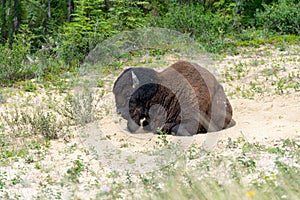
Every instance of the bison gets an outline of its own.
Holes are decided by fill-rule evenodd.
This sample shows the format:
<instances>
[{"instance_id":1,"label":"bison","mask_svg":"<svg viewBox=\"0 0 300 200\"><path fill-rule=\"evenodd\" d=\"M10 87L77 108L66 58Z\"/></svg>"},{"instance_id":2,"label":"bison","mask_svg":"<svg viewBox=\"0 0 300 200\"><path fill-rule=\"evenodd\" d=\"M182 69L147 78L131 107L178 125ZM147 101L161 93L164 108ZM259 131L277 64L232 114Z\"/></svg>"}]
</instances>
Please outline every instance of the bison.
<instances>
[{"instance_id":1,"label":"bison","mask_svg":"<svg viewBox=\"0 0 300 200\"><path fill-rule=\"evenodd\" d=\"M222 86L208 70L196 64L185 61L178 61L161 72L156 72L155 70L146 68L131 68L126 70L119 76L114 85L113 90L115 97L117 111L123 118L127 120L127 129L134 134L141 125L146 130L156 133L160 131L175 135L188 136L200 133L205 133L209 131L217 131L226 128L232 124L232 107L225 94Z\"/></svg>"}]
</instances>

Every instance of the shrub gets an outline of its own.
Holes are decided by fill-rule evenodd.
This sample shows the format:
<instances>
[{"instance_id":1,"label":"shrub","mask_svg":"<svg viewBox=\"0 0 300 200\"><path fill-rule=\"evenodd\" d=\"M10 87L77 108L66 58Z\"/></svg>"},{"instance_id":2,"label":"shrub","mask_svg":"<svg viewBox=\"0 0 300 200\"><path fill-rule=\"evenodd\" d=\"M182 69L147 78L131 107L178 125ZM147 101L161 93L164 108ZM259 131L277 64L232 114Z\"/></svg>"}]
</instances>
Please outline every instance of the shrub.
<instances>
[{"instance_id":1,"label":"shrub","mask_svg":"<svg viewBox=\"0 0 300 200\"><path fill-rule=\"evenodd\" d=\"M273 30L278 32L282 34L299 34L300 32L300 2L296 3L292 0L278 0L280 1L276 4L268 5L264 5L264 11L259 11L256 13L256 17L258 24L269 30Z\"/></svg>"},{"instance_id":2,"label":"shrub","mask_svg":"<svg viewBox=\"0 0 300 200\"><path fill-rule=\"evenodd\" d=\"M84 91L79 91L75 94L68 94L64 100L64 104L62 106L64 107L58 106L54 106L55 109L59 114L72 121L77 125L82 125L83 127L86 123L87 124L96 120L96 107L98 102L95 95L93 93L90 89L84 87Z\"/></svg>"},{"instance_id":3,"label":"shrub","mask_svg":"<svg viewBox=\"0 0 300 200\"><path fill-rule=\"evenodd\" d=\"M165 16L155 18L152 23L157 26L174 29L184 33L189 33L200 41L203 45L207 47L207 50L214 51L212 48L218 48L218 46L223 43L223 37L225 33L229 32L233 23L233 18L223 14L219 13L214 13L210 11L205 9L202 5L198 4L184 4L179 6L175 5L170 6L169 10Z\"/></svg>"},{"instance_id":4,"label":"shrub","mask_svg":"<svg viewBox=\"0 0 300 200\"><path fill-rule=\"evenodd\" d=\"M62 132L63 123L57 119L57 118L53 113L42 110L40 108L36 108L31 114L27 113L29 111L24 111L16 109L14 111L1 113L0 117L2 117L4 123L8 128L9 133L16 137L27 137L41 135L47 139L57 139L60 133L63 137L66 134Z\"/></svg>"},{"instance_id":5,"label":"shrub","mask_svg":"<svg viewBox=\"0 0 300 200\"><path fill-rule=\"evenodd\" d=\"M7 41L5 45L0 45L0 84L9 84L22 79L34 77L34 73L30 65L26 64L26 57L30 52L30 44L26 39L23 35L19 35L19 37L14 40L11 44Z\"/></svg>"},{"instance_id":6,"label":"shrub","mask_svg":"<svg viewBox=\"0 0 300 200\"><path fill-rule=\"evenodd\" d=\"M122 0L114 1L107 11L108 12L104 12L105 8L102 2L87 0L89 1L75 1L75 10L72 16L72 21L69 23L65 23L57 33L54 40L54 50L61 60L71 66L79 66L81 62L83 62L84 58L95 46L106 38L112 36L112 35L121 31L135 28L144 27L146 23L146 14L144 14L142 8L148 3L144 1L137 2Z\"/></svg>"}]
</instances>

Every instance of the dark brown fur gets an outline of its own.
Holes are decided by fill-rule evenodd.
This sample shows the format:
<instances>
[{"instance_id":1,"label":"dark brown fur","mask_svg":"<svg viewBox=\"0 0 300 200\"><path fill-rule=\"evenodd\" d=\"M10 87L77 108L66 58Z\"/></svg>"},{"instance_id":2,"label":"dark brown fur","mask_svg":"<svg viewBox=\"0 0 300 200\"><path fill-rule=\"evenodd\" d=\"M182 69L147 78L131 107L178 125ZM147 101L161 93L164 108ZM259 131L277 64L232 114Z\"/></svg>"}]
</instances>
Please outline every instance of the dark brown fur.
<instances>
[{"instance_id":1,"label":"dark brown fur","mask_svg":"<svg viewBox=\"0 0 300 200\"><path fill-rule=\"evenodd\" d=\"M223 88L209 71L195 64L184 61L179 61L157 75L152 82L147 81L143 83L130 95L129 106L128 128L131 132L135 132L139 126L141 126L156 133L158 128L165 132L177 135L192 135L200 132L217 131L226 128L232 120L232 108L224 92Z\"/></svg>"}]
</instances>

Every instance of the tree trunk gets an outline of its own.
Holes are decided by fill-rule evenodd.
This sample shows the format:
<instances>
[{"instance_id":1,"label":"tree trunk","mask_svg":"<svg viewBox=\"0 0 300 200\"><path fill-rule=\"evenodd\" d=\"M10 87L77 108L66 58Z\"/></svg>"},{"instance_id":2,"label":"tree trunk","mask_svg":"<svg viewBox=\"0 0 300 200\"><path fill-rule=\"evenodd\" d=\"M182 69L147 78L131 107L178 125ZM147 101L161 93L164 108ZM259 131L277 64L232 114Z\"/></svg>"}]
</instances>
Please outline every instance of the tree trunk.
<instances>
[{"instance_id":1,"label":"tree trunk","mask_svg":"<svg viewBox=\"0 0 300 200\"><path fill-rule=\"evenodd\" d=\"M72 0L68 0L68 11L67 18L67 22L70 22L72 17L71 16L74 10L74 2Z\"/></svg>"},{"instance_id":2,"label":"tree trunk","mask_svg":"<svg viewBox=\"0 0 300 200\"><path fill-rule=\"evenodd\" d=\"M104 0L104 11L108 12L107 11L109 10L109 4L108 0Z\"/></svg>"},{"instance_id":3,"label":"tree trunk","mask_svg":"<svg viewBox=\"0 0 300 200\"><path fill-rule=\"evenodd\" d=\"M1 15L2 20L1 33L1 41L3 45L7 39L6 20L6 0L2 0L2 9L1 7L2 13L2 17Z\"/></svg>"},{"instance_id":4,"label":"tree trunk","mask_svg":"<svg viewBox=\"0 0 300 200\"><path fill-rule=\"evenodd\" d=\"M51 18L51 1L53 0L48 0L48 20L52 19Z\"/></svg>"},{"instance_id":5,"label":"tree trunk","mask_svg":"<svg viewBox=\"0 0 300 200\"><path fill-rule=\"evenodd\" d=\"M20 22L18 21L20 20L19 17L20 13L19 12L19 0L15 0L14 3L14 14L13 12L14 17L13 15L14 19L13 17L14 22L13 29L14 33L18 33L16 32L18 31Z\"/></svg>"}]
</instances>

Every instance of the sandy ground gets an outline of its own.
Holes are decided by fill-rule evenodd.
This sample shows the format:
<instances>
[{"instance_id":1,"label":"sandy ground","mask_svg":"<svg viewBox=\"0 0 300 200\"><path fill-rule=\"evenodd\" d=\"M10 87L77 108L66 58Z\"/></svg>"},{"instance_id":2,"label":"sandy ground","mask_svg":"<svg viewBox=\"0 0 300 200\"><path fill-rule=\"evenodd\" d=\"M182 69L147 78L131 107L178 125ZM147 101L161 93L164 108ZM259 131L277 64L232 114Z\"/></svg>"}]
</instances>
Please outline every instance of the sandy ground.
<instances>
[{"instance_id":1,"label":"sandy ground","mask_svg":"<svg viewBox=\"0 0 300 200\"><path fill-rule=\"evenodd\" d=\"M295 74L292 84L300 83L300 65L297 52L298 47L292 47L286 51L290 53L281 52L276 49L270 52L265 51L269 48L263 48L240 55L236 56L228 56L221 61L216 63L219 72L224 79L227 70L231 70L231 75L235 80L227 81L223 84L227 93L234 93L229 99L232 105L234 114L233 118L236 122L236 126L214 133L196 135L191 138L181 138L170 136L167 138L174 141L180 140L184 143L194 143L201 144L207 140L208 144L212 145L219 139L225 140L229 137L234 138L242 137L247 140L252 141L264 142L273 141L290 138L300 140L300 94L299 89L291 89L286 86L286 90L279 94L275 92L276 80L288 77L291 73ZM119 146L118 141L130 143L133 150L141 149L151 147L155 141L156 136L150 133L130 134L126 129L125 121L120 120L114 113L114 101L110 102L111 111L110 115L103 118L100 123L100 128L104 134L115 134L112 138L114 145ZM241 91L235 91L237 87L243 88L240 90L250 91L252 95L244 97L241 96ZM261 88L260 93L256 93L251 90L250 86L253 82ZM273 70L277 70L276 77L264 74L265 71ZM113 97L110 91L105 98L110 99ZM238 71L236 66L242 66L242 70ZM242 78L236 78L239 74ZM174 61L170 59L171 64Z\"/></svg>"},{"instance_id":2,"label":"sandy ground","mask_svg":"<svg viewBox=\"0 0 300 200\"><path fill-rule=\"evenodd\" d=\"M265 139L274 140L290 138L297 138L297 136L299 140L300 134L299 132L300 128L300 96L295 94L295 95L282 96L274 97L267 97L255 100L248 100L244 99L240 100L233 100L231 101L235 110L234 115L234 119L236 120L237 124L233 127L227 130L221 131L222 137L227 137L225 136L233 137L244 136L246 139L253 140L263 141Z\"/></svg>"},{"instance_id":3,"label":"sandy ground","mask_svg":"<svg viewBox=\"0 0 300 200\"><path fill-rule=\"evenodd\" d=\"M300 94L292 94L288 95L271 97L262 97L255 99L232 99L231 102L234 109L234 119L236 123L233 127L217 132L205 134L198 134L191 137L182 137L168 136L166 140L179 144L184 148L188 148L192 144L201 145L208 150L215 151L218 147L218 141L222 140L227 141L228 138L237 139L241 137L247 141L252 142L257 142L268 145L272 145L282 139L295 139L300 142ZM121 149L124 154L123 158L134 153L134 157L138 158L137 166L150 166L142 163L144 162L149 163L153 163L153 157L136 156L137 154L155 150L159 141L156 134L148 133L143 133L131 134L126 129L126 122L114 115L110 117L103 118L97 126L92 127L92 130L98 130L93 137L91 129L86 129L92 139L99 134L99 130L101 130L102 137L109 137L110 141L104 140L95 143L87 141L88 145L92 144L98 148L105 146L112 152L112 149ZM108 152L101 148L96 152L101 156L103 152ZM121 164L115 161L115 163L118 167ZM147 167L137 170L147 170ZM127 166L132 169L132 165L125 165ZM107 166L113 167L109 162ZM126 145L126 148L121 148ZM161 148L156 149L161 151ZM116 161L117 159L111 159Z\"/></svg>"},{"instance_id":4,"label":"sandy ground","mask_svg":"<svg viewBox=\"0 0 300 200\"><path fill-rule=\"evenodd\" d=\"M111 185L115 181L126 182L126 172L147 172L160 169L159 167L175 159L174 151L165 147L163 142L173 143L178 145L177 151L189 148L192 144L201 145L208 150L223 153L226 148L220 144L220 141L226 141L230 138L235 139L241 137L249 142L256 141L269 146L275 145L282 139L290 138L300 142L300 92L297 86L300 82L300 62L299 55L300 49L297 45L281 52L271 47L265 47L261 49L244 49L240 55L234 56L227 56L215 63L218 70L220 81L225 80L223 84L233 107L235 126L218 132L203 134L198 134L191 137L183 137L169 136L163 139L151 133L130 134L126 129L126 122L116 115L111 85L105 87L105 95L101 98L99 114L100 120L77 130L73 137L69 138L67 142L62 139L51 141L50 147L41 155L30 149L29 153L37 164L27 163L25 159L9 160L7 166L0 167L0 172L7 173L7 182L11 181L16 177L20 177L23 182L15 185L7 185L5 190L12 196L16 194L21 196L21 199L29 199L40 194L54 194L59 191L65 199L77 197L85 200L88 190L90 197L100 192L97 184L102 186ZM66 182L68 169L72 168L75 159L85 163L84 171L79 178L78 185L70 186L66 189L58 186ZM17 102L21 105L29 102L21 102L18 97L8 99L7 103ZM122 175L117 178L111 178L114 171L121 171ZM118 76L108 76L108 82L112 83ZM261 168L271 168L264 159ZM34 97L32 105L37 104ZM169 63L173 63L174 59L169 59ZM234 153L227 150L226 154ZM282 86L280 80L284 80ZM88 154L86 149L91 150ZM36 168L38 163L40 169Z\"/></svg>"},{"instance_id":5,"label":"sandy ground","mask_svg":"<svg viewBox=\"0 0 300 200\"><path fill-rule=\"evenodd\" d=\"M224 86L227 94L234 93L229 98L234 110L234 114L233 118L236 123L233 127L217 132L205 134L198 134L191 137L183 137L167 136L167 140L175 144L179 144L180 148L187 149L191 144L202 145L206 150L213 151L218 151L224 147L218 146L218 141L226 141L230 138L233 139L242 138L247 141L252 142L258 142L270 146L274 145L282 139L294 139L300 142L300 94L298 89L291 89L287 87L281 94L275 92L274 84L277 79L281 79L288 76L291 72L296 73L292 84L296 84L300 82L299 74L300 70L299 60L297 60L297 54L281 52L277 50L272 51L271 54L264 55L266 49L260 49L240 56L228 56L216 64L218 71L224 79L226 70L231 70L230 74L234 77L233 80L225 81ZM156 166L153 161L159 158L152 155L150 156L146 153L153 151L163 152L161 142L157 135L141 132L134 134L129 133L126 128L126 121L117 116L115 112L114 98L110 88L102 100L107 107L106 110L110 111L108 115L104 115L97 125L94 124L80 133L88 135L87 139L83 138L83 143L96 149L96 154L104 166L116 169L120 167L124 169L142 171L153 170ZM249 87L254 79L260 88L260 92L257 93ZM264 74L264 72L271 69L277 70L276 77ZM128 164L125 159L131 156L136 160L134 166ZM116 152L111 154L113 162L109 161L105 162L107 156L102 152ZM249 91L250 95L242 97L241 90L235 90L240 86L242 90ZM94 140L100 134L104 138L109 138L109 140ZM238 71L236 66L242 66L242 70ZM170 63L174 62L174 59L169 59ZM290 51L296 50L292 47ZM115 76L110 79L116 79ZM276 69L272 64L276 65Z\"/></svg>"}]
</instances>

